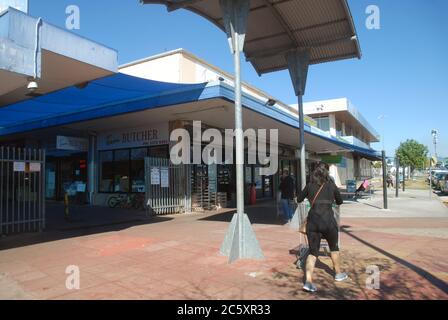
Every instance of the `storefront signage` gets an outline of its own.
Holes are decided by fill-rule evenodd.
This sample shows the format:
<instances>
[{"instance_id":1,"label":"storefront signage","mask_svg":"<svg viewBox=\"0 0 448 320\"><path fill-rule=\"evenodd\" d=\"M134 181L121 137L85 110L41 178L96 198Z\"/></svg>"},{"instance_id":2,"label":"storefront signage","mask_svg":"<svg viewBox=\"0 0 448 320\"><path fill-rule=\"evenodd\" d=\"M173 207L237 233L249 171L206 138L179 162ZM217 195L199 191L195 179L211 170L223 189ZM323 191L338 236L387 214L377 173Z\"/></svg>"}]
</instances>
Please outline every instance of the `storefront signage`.
<instances>
[{"instance_id":1,"label":"storefront signage","mask_svg":"<svg viewBox=\"0 0 448 320\"><path fill-rule=\"evenodd\" d=\"M59 150L65 150L76 151L87 152L88 150L88 139L82 138L73 137L61 136L57 136L56 141L56 148Z\"/></svg>"},{"instance_id":2,"label":"storefront signage","mask_svg":"<svg viewBox=\"0 0 448 320\"><path fill-rule=\"evenodd\" d=\"M328 164L340 164L342 162L342 158L344 158L340 155L322 155L321 157L322 161Z\"/></svg>"},{"instance_id":3,"label":"storefront signage","mask_svg":"<svg viewBox=\"0 0 448 320\"><path fill-rule=\"evenodd\" d=\"M169 132L168 123L161 123L139 128L125 129L117 131L104 133L98 136L98 150L108 150L126 148L131 148L161 145L169 144Z\"/></svg>"}]
</instances>

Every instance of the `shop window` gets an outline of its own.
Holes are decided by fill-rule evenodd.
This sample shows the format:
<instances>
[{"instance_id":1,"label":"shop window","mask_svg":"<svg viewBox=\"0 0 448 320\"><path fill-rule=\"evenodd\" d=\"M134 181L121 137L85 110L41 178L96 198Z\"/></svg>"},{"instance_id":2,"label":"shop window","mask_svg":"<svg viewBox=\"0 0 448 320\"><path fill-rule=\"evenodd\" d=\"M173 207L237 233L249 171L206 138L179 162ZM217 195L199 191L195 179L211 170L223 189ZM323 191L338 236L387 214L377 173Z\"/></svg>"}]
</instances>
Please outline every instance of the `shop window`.
<instances>
[{"instance_id":1,"label":"shop window","mask_svg":"<svg viewBox=\"0 0 448 320\"><path fill-rule=\"evenodd\" d=\"M132 149L131 152L131 192L145 192L145 186L144 159L148 153L148 148L140 148L138 149Z\"/></svg>"},{"instance_id":2,"label":"shop window","mask_svg":"<svg viewBox=\"0 0 448 320\"><path fill-rule=\"evenodd\" d=\"M124 150L118 150L114 151L114 192L129 192L130 173L129 158L129 149Z\"/></svg>"},{"instance_id":3,"label":"shop window","mask_svg":"<svg viewBox=\"0 0 448 320\"><path fill-rule=\"evenodd\" d=\"M100 168L100 184L99 188L100 192L113 192L113 180L114 176L113 171L113 152L111 151L107 151L105 152L100 152L99 156Z\"/></svg>"}]
</instances>

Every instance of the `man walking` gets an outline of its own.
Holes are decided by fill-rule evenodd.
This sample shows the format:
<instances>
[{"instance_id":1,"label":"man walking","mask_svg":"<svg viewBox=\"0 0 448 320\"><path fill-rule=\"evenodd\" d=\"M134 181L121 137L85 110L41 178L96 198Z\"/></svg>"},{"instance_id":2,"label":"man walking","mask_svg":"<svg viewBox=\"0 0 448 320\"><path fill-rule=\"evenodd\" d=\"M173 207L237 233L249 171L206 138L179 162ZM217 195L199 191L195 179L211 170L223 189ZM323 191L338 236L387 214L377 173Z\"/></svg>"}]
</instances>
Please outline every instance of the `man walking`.
<instances>
[{"instance_id":1,"label":"man walking","mask_svg":"<svg viewBox=\"0 0 448 320\"><path fill-rule=\"evenodd\" d=\"M289 172L286 168L284 171L283 169L283 174L279 188L281 192L281 202L284 218L288 222L290 222L293 216L293 201L295 194L295 188L294 179L290 176Z\"/></svg>"}]
</instances>

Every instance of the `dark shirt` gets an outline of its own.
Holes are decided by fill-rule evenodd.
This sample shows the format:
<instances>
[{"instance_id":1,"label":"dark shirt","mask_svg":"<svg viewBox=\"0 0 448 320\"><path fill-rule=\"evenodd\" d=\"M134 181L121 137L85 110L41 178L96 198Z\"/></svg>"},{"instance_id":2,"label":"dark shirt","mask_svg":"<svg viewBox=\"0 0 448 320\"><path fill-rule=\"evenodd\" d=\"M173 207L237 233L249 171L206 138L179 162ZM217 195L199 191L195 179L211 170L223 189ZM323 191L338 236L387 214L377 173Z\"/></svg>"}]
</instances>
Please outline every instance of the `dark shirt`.
<instances>
[{"instance_id":1,"label":"dark shirt","mask_svg":"<svg viewBox=\"0 0 448 320\"><path fill-rule=\"evenodd\" d=\"M337 205L344 204L339 190L333 181L328 181L325 185L316 199L314 206L310 209L309 214L309 221L324 222L330 222L334 218L334 214L332 206L335 201ZM311 204L320 188L320 185L313 183L308 183L303 191L299 193L298 198L298 202L303 202L307 198Z\"/></svg>"},{"instance_id":2,"label":"dark shirt","mask_svg":"<svg viewBox=\"0 0 448 320\"><path fill-rule=\"evenodd\" d=\"M281 198L284 199L290 199L290 200L294 198L295 194L294 179L290 176L284 177L281 181L279 188L281 192Z\"/></svg>"}]
</instances>

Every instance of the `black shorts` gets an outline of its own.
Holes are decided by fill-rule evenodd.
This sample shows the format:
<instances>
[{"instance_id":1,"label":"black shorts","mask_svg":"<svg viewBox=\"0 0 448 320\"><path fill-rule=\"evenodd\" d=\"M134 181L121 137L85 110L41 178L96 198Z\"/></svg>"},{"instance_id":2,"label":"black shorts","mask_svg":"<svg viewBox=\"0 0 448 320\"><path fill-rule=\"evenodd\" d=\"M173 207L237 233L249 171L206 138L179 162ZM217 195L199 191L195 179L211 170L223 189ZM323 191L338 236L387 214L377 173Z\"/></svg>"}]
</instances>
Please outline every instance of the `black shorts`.
<instances>
[{"instance_id":1,"label":"black shorts","mask_svg":"<svg viewBox=\"0 0 448 320\"><path fill-rule=\"evenodd\" d=\"M318 224L318 223L312 221L308 221L307 226L307 236L309 244L310 250L310 254L318 258L320 248L321 238L325 239L328 243L331 252L338 252L339 250L338 244L339 236L338 228L336 222Z\"/></svg>"}]
</instances>

